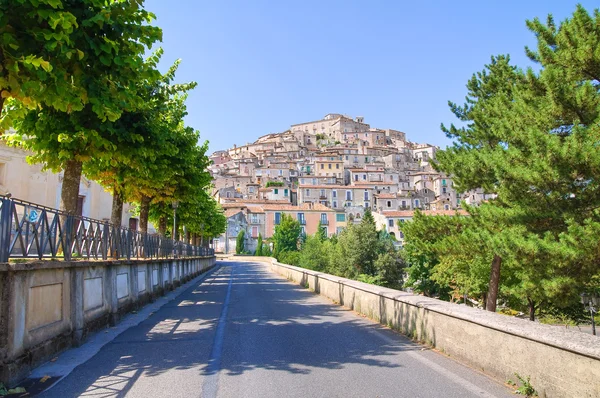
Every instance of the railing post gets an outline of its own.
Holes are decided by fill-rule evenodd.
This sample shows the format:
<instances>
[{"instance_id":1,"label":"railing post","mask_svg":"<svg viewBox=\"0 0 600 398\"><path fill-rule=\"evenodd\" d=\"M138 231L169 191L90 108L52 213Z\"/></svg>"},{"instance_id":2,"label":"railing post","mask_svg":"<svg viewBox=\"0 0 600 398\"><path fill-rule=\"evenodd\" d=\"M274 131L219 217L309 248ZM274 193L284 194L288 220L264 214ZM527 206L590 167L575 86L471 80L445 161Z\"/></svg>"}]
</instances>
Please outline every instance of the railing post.
<instances>
[{"instance_id":1,"label":"railing post","mask_svg":"<svg viewBox=\"0 0 600 398\"><path fill-rule=\"evenodd\" d=\"M10 244L12 224L12 201L8 198L1 198L2 207L0 210L0 262L8 262L10 254Z\"/></svg>"},{"instance_id":2,"label":"railing post","mask_svg":"<svg viewBox=\"0 0 600 398\"><path fill-rule=\"evenodd\" d=\"M74 216L69 214L66 218L65 226L64 231L65 235L64 260L66 261L70 261L72 256L72 246L73 234Z\"/></svg>"},{"instance_id":3,"label":"railing post","mask_svg":"<svg viewBox=\"0 0 600 398\"><path fill-rule=\"evenodd\" d=\"M131 258L132 240L132 234L130 229L127 229L126 236L127 244L127 248L126 252L127 260L130 260Z\"/></svg>"},{"instance_id":4,"label":"railing post","mask_svg":"<svg viewBox=\"0 0 600 398\"><path fill-rule=\"evenodd\" d=\"M108 257L110 232L110 227L108 223L104 223L103 227L104 231L102 239L102 259L106 261Z\"/></svg>"}]
</instances>

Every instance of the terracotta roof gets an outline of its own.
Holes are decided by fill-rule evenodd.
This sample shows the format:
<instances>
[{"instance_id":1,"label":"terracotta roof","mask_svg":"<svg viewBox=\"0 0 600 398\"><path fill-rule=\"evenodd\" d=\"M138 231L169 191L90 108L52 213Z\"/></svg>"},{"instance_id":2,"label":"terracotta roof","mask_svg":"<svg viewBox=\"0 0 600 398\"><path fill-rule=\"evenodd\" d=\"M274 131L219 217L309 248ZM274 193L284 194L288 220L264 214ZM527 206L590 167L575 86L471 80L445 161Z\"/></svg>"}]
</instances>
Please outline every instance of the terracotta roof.
<instances>
[{"instance_id":1,"label":"terracotta roof","mask_svg":"<svg viewBox=\"0 0 600 398\"><path fill-rule=\"evenodd\" d=\"M287 205L277 205L271 204L262 206L265 211L314 211L329 211L334 212L334 210L323 205L319 203L309 204L311 203L303 203L299 206Z\"/></svg>"},{"instance_id":2,"label":"terracotta roof","mask_svg":"<svg viewBox=\"0 0 600 398\"><path fill-rule=\"evenodd\" d=\"M264 209L260 206L248 206L247 208L249 213L264 213Z\"/></svg>"},{"instance_id":3,"label":"terracotta roof","mask_svg":"<svg viewBox=\"0 0 600 398\"><path fill-rule=\"evenodd\" d=\"M330 184L326 184L314 185L309 184L305 185L301 184L297 187L300 189L307 189L305 188L311 189L309 188L318 189L323 189L327 188L338 189L343 189L348 187L346 186Z\"/></svg>"},{"instance_id":4,"label":"terracotta roof","mask_svg":"<svg viewBox=\"0 0 600 398\"><path fill-rule=\"evenodd\" d=\"M460 209L458 210L436 210L438 211L430 210L424 210L420 212L423 214L429 216L442 215L447 216L451 216L460 215L465 216L469 214L464 210ZM386 217L413 217L415 212L416 211L410 210L403 211L383 211L382 214Z\"/></svg>"},{"instance_id":5,"label":"terracotta roof","mask_svg":"<svg viewBox=\"0 0 600 398\"><path fill-rule=\"evenodd\" d=\"M398 183L394 182L387 182L383 181L377 182L364 182L358 181L357 183L352 186L357 187L361 187L380 186L387 186L398 185Z\"/></svg>"},{"instance_id":6,"label":"terracotta roof","mask_svg":"<svg viewBox=\"0 0 600 398\"><path fill-rule=\"evenodd\" d=\"M383 193L381 194L374 194L374 196L375 196L382 199L393 199L397 198L397 197L396 193Z\"/></svg>"},{"instance_id":7,"label":"terracotta roof","mask_svg":"<svg viewBox=\"0 0 600 398\"><path fill-rule=\"evenodd\" d=\"M224 213L227 219L241 212L243 210L239 209L227 209Z\"/></svg>"},{"instance_id":8,"label":"terracotta roof","mask_svg":"<svg viewBox=\"0 0 600 398\"><path fill-rule=\"evenodd\" d=\"M243 204L237 203L224 203L220 206L224 209L229 209L236 208L241 209L247 207Z\"/></svg>"},{"instance_id":9,"label":"terracotta roof","mask_svg":"<svg viewBox=\"0 0 600 398\"><path fill-rule=\"evenodd\" d=\"M290 204L290 200L278 200L256 199L252 199L234 198L233 201L244 204Z\"/></svg>"}]
</instances>

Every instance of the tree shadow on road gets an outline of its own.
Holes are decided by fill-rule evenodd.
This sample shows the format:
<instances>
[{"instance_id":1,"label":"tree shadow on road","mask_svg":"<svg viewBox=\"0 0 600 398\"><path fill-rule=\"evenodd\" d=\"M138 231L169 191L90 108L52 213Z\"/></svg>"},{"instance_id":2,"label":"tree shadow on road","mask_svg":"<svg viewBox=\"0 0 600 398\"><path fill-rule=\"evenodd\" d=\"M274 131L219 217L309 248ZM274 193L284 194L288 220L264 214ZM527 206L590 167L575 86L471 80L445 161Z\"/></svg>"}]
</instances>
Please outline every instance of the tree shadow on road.
<instances>
[{"instance_id":1,"label":"tree shadow on road","mask_svg":"<svg viewBox=\"0 0 600 398\"><path fill-rule=\"evenodd\" d=\"M405 350L420 350L419 346L399 336L391 344L372 335L372 323L351 312L324 300L305 289L272 274L262 265L221 262L222 267L209 276L203 283L190 288L140 324L127 330L43 396L83 396L106 397L125 396L134 386L150 393L154 387L156 393L174 380L185 380L186 386L172 384L168 389L175 395L184 391L201 391L204 376L211 374L208 366L215 337L215 332L225 299L231 272L234 273L220 365L221 375L234 376L257 369L262 369L299 374L309 374L316 368L340 369L353 364L379 368L400 368L399 363L390 361L394 355ZM176 377L171 372L175 370L182 373Z\"/></svg>"}]
</instances>

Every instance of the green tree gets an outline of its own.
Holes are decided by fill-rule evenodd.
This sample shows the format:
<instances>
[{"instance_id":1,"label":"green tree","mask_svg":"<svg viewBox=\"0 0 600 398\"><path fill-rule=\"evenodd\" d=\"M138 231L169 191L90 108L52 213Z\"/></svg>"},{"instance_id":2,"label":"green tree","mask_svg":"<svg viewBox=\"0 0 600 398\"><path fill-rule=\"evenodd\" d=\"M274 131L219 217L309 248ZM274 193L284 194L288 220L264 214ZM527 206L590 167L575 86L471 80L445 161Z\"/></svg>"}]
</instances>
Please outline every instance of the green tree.
<instances>
[{"instance_id":1,"label":"green tree","mask_svg":"<svg viewBox=\"0 0 600 398\"><path fill-rule=\"evenodd\" d=\"M290 215L283 213L281 217L280 224L276 226L272 239L274 243L274 255L280 262L282 253L287 252L298 251L298 245L301 232L301 227L299 222Z\"/></svg>"},{"instance_id":2,"label":"green tree","mask_svg":"<svg viewBox=\"0 0 600 398\"><path fill-rule=\"evenodd\" d=\"M17 99L22 106L22 110L33 109L37 106L52 107L59 110L82 109L87 94L80 86L81 73L74 65L86 55L75 44L71 37L80 26L75 15L65 8L65 2L58 0L0 0L0 129L11 127L11 119L15 117L15 107L8 115L2 113L7 99Z\"/></svg>"},{"instance_id":3,"label":"green tree","mask_svg":"<svg viewBox=\"0 0 600 398\"><path fill-rule=\"evenodd\" d=\"M162 35L161 30L148 24L155 16L143 9L139 1L126 1L83 0L66 4L65 11L73 15L78 27L69 34L69 42L76 51L71 55L68 68L78 75L78 86L82 91L82 105L64 108L62 106L37 108L28 112L24 118L14 121L17 133L11 137L33 153L31 161L44 163L45 167L54 171L65 170L61 194L61 209L74 214L77 205L79 185L83 164L93 158L112 159L116 164L121 160L123 154L119 152L119 143L124 137L117 131L104 128L105 121L117 121L124 111L139 108L144 101L138 92L137 84L143 76L157 74L156 70L146 68L143 56L145 49L151 47ZM61 59L63 47L57 45L54 49L57 59Z\"/></svg>"},{"instance_id":4,"label":"green tree","mask_svg":"<svg viewBox=\"0 0 600 398\"><path fill-rule=\"evenodd\" d=\"M263 241L262 236L259 232L259 235L257 241L257 247L255 253L256 256L263 256Z\"/></svg>"},{"instance_id":5,"label":"green tree","mask_svg":"<svg viewBox=\"0 0 600 398\"><path fill-rule=\"evenodd\" d=\"M238 234L236 240L236 254L243 254L245 251L245 232L242 228Z\"/></svg>"},{"instance_id":6,"label":"green tree","mask_svg":"<svg viewBox=\"0 0 600 398\"><path fill-rule=\"evenodd\" d=\"M329 264L329 259L328 252L330 245L327 245L320 234L316 233L307 237L301 251L298 265L301 267L318 271L325 271Z\"/></svg>"},{"instance_id":7,"label":"green tree","mask_svg":"<svg viewBox=\"0 0 600 398\"><path fill-rule=\"evenodd\" d=\"M123 155L118 162L113 158L95 157L86 162L84 172L87 176L97 181L113 194L113 202L111 222L116 225L121 225L123 202L139 201L142 206L140 218L140 229L145 232L147 228L149 205L153 198L159 195L163 197L168 196L165 189L176 177L177 170L172 163L164 160L174 160L173 153L179 154L182 148L178 147L189 143L174 139L173 135L180 134L183 127L183 119L187 114L185 104L185 93L195 87L196 83L172 84L179 63L179 59L164 75L143 77L138 83L138 93L144 100L142 105L137 109L123 112L122 116L115 122L106 121L101 127L106 135L112 133L120 137L119 152ZM147 61L147 68L155 69L162 54L162 49L158 49Z\"/></svg>"},{"instance_id":8,"label":"green tree","mask_svg":"<svg viewBox=\"0 0 600 398\"><path fill-rule=\"evenodd\" d=\"M467 189L478 186L499 195L476 211L468 209L476 220L469 228L475 237L500 236L482 250L490 258L501 258L503 269L508 267L509 271L500 283L500 295L513 302L520 301L529 309L530 319L534 319L536 311L543 307L567 308L578 300L578 295L600 271L600 258L597 248L576 241L584 235L597 231L600 215L599 175L600 165L597 144L600 134L600 95L597 88L600 75L600 54L596 50L600 44L600 14L597 9L592 17L583 7L578 6L572 17L557 25L550 15L544 25L538 18L526 23L537 39L537 50L525 49L530 58L539 65L539 69L523 71L509 65L507 57L495 57L485 71L469 81L467 103L463 108L450 106L467 126L463 128L450 127L445 132L456 141L453 147L439 154L437 168L453 175L458 189ZM472 247L466 246L461 257L466 260ZM454 248L454 258L459 260L460 248ZM495 272L500 275L498 263ZM575 255L576 250L586 250Z\"/></svg>"},{"instance_id":9,"label":"green tree","mask_svg":"<svg viewBox=\"0 0 600 398\"><path fill-rule=\"evenodd\" d=\"M327 231L322 224L321 221L319 221L316 234L317 236L321 241L322 242L326 240L327 238Z\"/></svg>"}]
</instances>

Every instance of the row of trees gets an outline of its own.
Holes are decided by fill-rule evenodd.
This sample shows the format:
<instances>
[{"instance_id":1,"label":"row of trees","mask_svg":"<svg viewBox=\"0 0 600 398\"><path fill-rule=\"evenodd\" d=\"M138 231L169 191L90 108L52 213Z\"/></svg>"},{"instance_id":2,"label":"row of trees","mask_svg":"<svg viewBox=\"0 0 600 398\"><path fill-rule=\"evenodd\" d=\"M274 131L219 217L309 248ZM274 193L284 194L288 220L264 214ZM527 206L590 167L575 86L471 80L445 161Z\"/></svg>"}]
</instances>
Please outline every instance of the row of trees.
<instances>
[{"instance_id":1,"label":"row of trees","mask_svg":"<svg viewBox=\"0 0 600 398\"><path fill-rule=\"evenodd\" d=\"M123 202L139 203L140 229L146 233L149 220L153 221L164 235L173 224L172 203L178 203L177 218L189 233L207 237L216 236L224 230L225 219L217 204L206 191L212 180L208 172L207 141L199 146L199 133L184 124L187 92L196 86L195 82L174 84L178 61L163 75L157 69L163 51L159 49L146 59L144 53L163 38L160 28L151 25L154 15L143 8L143 1L99 0L80 0L67 2L60 0L0 0L0 128L12 131L3 137L7 142L34 152L29 160L44 164L47 169L64 172L61 196L61 209L72 214L76 211L81 174L100 183L114 195L111 223L121 225Z\"/></svg>"},{"instance_id":2,"label":"row of trees","mask_svg":"<svg viewBox=\"0 0 600 398\"><path fill-rule=\"evenodd\" d=\"M403 284L403 274L404 264L394 245L393 238L384 231L377 231L375 221L368 208L359 224L351 224L338 234L330 238L326 236L325 231L320 224L316 234L308 236L302 236L300 223L288 215L282 215L281 222L276 228L272 239L274 246L274 255L279 261L298 266L335 275L393 288L400 288Z\"/></svg>"},{"instance_id":3,"label":"row of trees","mask_svg":"<svg viewBox=\"0 0 600 398\"><path fill-rule=\"evenodd\" d=\"M408 283L415 289L429 295L464 297L483 301L488 310L495 311L498 298L513 308L527 310L532 321L540 311L557 311L575 316L580 314L579 294L585 291L600 293L600 113L600 12L596 10L592 15L579 5L572 17L557 25L550 15L545 23L537 19L526 23L537 39L537 50L526 48L526 53L538 67L524 70L512 64L508 56L497 56L467 83L468 94L464 105L448 104L462 124L442 128L455 145L438 153L436 168L451 175L459 192L481 187L498 196L477 208L465 207L471 217L425 217L417 214L412 222L401 225L406 237L406 257L410 266Z\"/></svg>"}]
</instances>

